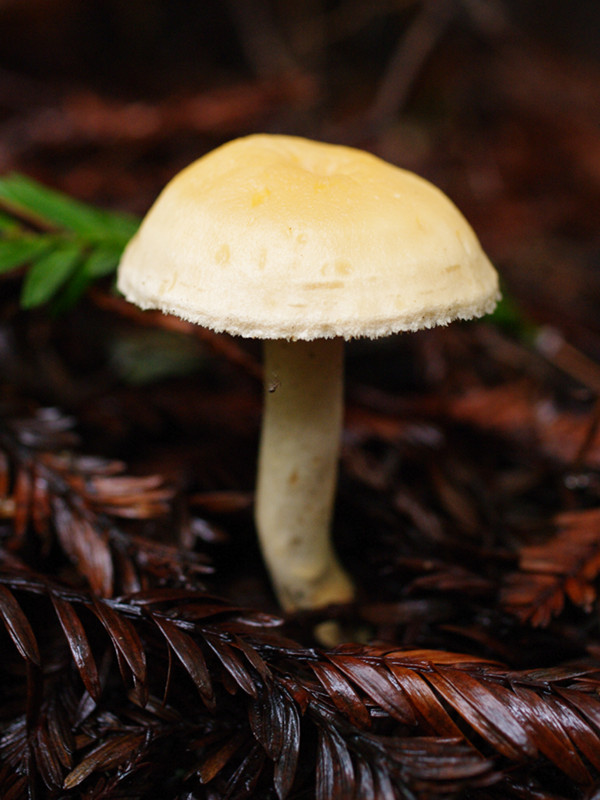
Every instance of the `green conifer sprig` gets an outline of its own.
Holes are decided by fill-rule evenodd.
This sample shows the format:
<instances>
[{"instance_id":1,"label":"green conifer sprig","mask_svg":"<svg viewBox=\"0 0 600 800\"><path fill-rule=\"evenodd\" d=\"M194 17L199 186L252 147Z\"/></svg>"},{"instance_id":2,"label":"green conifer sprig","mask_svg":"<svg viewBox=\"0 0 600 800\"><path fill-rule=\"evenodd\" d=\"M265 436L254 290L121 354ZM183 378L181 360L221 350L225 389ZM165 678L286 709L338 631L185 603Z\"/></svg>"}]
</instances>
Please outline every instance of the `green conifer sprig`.
<instances>
[{"instance_id":1,"label":"green conifer sprig","mask_svg":"<svg viewBox=\"0 0 600 800\"><path fill-rule=\"evenodd\" d=\"M21 303L24 308L33 308L52 300L55 310L63 310L75 304L91 283L115 271L121 254L126 244L137 229L140 221L133 216L95 208L42 185L20 174L12 174L0 179L0 274L27 266L22 288Z\"/></svg>"}]
</instances>

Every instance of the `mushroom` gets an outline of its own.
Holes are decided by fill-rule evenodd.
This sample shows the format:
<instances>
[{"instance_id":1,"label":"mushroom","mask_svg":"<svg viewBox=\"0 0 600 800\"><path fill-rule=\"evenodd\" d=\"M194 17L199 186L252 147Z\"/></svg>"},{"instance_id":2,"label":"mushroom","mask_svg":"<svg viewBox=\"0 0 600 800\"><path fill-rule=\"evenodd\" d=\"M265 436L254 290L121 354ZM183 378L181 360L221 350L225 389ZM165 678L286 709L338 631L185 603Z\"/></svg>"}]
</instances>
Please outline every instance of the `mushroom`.
<instances>
[{"instance_id":1,"label":"mushroom","mask_svg":"<svg viewBox=\"0 0 600 800\"><path fill-rule=\"evenodd\" d=\"M333 551L330 529L337 475L343 411L343 341L356 337L378 337L440 325L492 312L499 296L497 275L464 217L443 193L423 179L360 150L291 136L258 134L231 141L199 159L176 176L161 193L126 249L119 267L118 286L127 299L141 307L159 309L217 331L264 340L265 401L258 470L255 515L261 547L278 599L285 610L311 609L352 600L355 587Z\"/></svg>"}]
</instances>

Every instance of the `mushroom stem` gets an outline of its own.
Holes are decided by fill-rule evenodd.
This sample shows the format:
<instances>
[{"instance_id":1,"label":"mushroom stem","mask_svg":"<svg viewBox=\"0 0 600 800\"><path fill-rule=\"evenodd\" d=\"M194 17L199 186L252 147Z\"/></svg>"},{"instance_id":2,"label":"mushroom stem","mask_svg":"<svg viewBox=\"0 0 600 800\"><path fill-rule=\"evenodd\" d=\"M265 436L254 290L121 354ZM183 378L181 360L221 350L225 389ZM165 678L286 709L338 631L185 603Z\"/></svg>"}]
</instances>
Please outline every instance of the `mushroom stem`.
<instances>
[{"instance_id":1,"label":"mushroom stem","mask_svg":"<svg viewBox=\"0 0 600 800\"><path fill-rule=\"evenodd\" d=\"M265 383L265 403L260 448L256 502L256 521L263 554L281 605L285 610L315 608L351 600L354 594L353 585L337 559L331 540L330 528L337 475L343 412L343 339L337 338L306 341L266 340L264 348Z\"/></svg>"}]
</instances>

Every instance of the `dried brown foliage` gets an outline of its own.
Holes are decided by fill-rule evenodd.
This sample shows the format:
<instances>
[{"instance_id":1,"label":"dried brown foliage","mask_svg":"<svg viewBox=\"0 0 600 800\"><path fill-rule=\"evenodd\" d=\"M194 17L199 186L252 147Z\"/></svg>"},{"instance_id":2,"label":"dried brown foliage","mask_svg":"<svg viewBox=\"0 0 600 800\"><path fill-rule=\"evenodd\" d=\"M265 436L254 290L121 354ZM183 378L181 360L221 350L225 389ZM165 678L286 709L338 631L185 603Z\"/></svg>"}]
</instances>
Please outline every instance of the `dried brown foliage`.
<instances>
[{"instance_id":1,"label":"dried brown foliage","mask_svg":"<svg viewBox=\"0 0 600 800\"><path fill-rule=\"evenodd\" d=\"M445 652L348 645L326 654L304 649L264 629L265 616L244 612L193 590L149 591L110 601L57 586L11 560L0 574L0 608L8 636L27 668L27 712L5 727L0 746L4 762L3 793L40 778L49 790L85 790L87 797L110 797L151 766L160 773L177 751L187 767L184 786L212 783L217 796L248 797L250 787L273 785L277 797L293 796L294 780L309 780L299 762L301 747L316 748L315 797L402 797L405 791L452 792L465 783L485 785L498 781L500 764L527 765L544 756L577 784L591 785L593 772L600 769L600 702L594 690L600 676L597 666L582 664L558 669L511 671L488 659ZM40 657L40 625L49 625L52 608L59 623L53 632L53 652ZM38 599L30 621L23 608L33 595ZM67 677L76 668L82 680L81 689ZM91 624L92 614L100 622L104 637ZM109 665L116 662L122 685ZM101 663L98 667L91 649L97 649ZM61 631L67 648L56 641ZM15 661L7 649L7 664Z\"/></svg>"},{"instance_id":2,"label":"dried brown foliage","mask_svg":"<svg viewBox=\"0 0 600 800\"><path fill-rule=\"evenodd\" d=\"M553 520L551 535L541 543L523 546L519 553L519 571L507 576L502 599L506 608L534 626L548 624L553 616L560 614L567 600L589 612L593 609L597 596L596 579L600 570L600 510L593 509L562 513Z\"/></svg>"},{"instance_id":3,"label":"dried brown foliage","mask_svg":"<svg viewBox=\"0 0 600 800\"><path fill-rule=\"evenodd\" d=\"M79 456L62 448L73 445L75 439L70 431L72 420L48 408L28 420L12 419L0 434L0 488L4 489L2 500L6 515L12 517L13 528L5 543L7 550L18 551L30 526L40 542L41 554L46 556L56 544L77 569L93 593L100 597L110 597L117 593L140 590L152 576L156 579L175 568L178 578L210 571L201 557L134 535L123 536L114 519L152 519L168 511L173 500L173 490L165 485L160 475L130 476L123 474L124 465L117 461L100 458Z\"/></svg>"},{"instance_id":4,"label":"dried brown foliage","mask_svg":"<svg viewBox=\"0 0 600 800\"><path fill-rule=\"evenodd\" d=\"M163 797L296 797L308 792L319 798L439 797L477 790L490 797L519 796L528 774L542 793L554 771L570 789L591 787L600 773L600 666L584 657L563 666L515 669L487 656L429 647L348 644L329 652L303 646L279 632L280 619L216 596L198 581L209 570L204 557L134 532L173 511L174 494L158 476L128 477L121 462L77 455L71 420L50 409L22 419L7 419L0 430L0 484L5 531L0 572L0 614L5 630L3 673L10 704L4 706L0 752L0 791L9 798L34 790L56 797L153 797L158 784ZM482 515L465 480L468 456L454 457L454 474L439 460L426 499L409 484L399 491L389 453L397 447L440 446L437 408L427 422L423 420L375 428L388 456L368 455L366 410L349 415L354 444L348 445L344 460L360 485L377 488L379 501L447 552L447 558L423 559L401 547L386 572L415 574L397 601L363 607L362 616L383 631L419 618L498 649L501 641L483 627L459 625L451 606L461 594L487 604L495 590L494 568L486 578L469 567L470 554L448 536L447 528L459 523L472 538ZM501 603L524 622L545 623L561 611L565 597L589 611L595 601L594 580L597 570L596 510L557 516L557 532L542 544L521 548L519 572L507 574ZM214 492L195 496L194 505L216 512L248 513L245 495ZM455 547L468 557L464 566L452 561ZM446 597L447 611L441 614L437 597Z\"/></svg>"}]
</instances>

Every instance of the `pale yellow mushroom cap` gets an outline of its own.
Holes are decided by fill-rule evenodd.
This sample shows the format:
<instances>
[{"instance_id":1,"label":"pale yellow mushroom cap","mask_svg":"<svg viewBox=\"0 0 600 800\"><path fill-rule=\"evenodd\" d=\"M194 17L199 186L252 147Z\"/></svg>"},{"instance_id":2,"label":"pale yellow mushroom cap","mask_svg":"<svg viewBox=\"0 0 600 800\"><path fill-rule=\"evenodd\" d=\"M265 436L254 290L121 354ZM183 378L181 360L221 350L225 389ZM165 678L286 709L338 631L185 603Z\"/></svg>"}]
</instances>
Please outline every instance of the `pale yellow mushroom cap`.
<instances>
[{"instance_id":1,"label":"pale yellow mushroom cap","mask_svg":"<svg viewBox=\"0 0 600 800\"><path fill-rule=\"evenodd\" d=\"M163 190L125 251L119 268L118 287L128 299L143 308L156 308L213 329L247 337L305 339L328 337L375 337L444 324L458 318L472 318L492 311L499 297L497 275L465 218L443 193L423 179L361 150L288 136L260 134L234 140L200 158L176 176Z\"/></svg>"}]
</instances>

